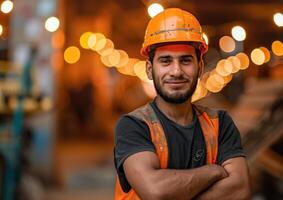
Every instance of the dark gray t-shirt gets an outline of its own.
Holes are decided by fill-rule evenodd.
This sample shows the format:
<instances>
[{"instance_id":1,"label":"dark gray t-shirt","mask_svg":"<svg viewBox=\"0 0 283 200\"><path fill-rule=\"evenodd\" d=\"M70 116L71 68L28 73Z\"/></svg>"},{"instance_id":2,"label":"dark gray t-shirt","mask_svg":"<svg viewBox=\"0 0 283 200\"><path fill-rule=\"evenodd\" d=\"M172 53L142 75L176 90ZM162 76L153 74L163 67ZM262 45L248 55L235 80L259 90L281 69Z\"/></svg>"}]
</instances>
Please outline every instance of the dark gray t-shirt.
<instances>
[{"instance_id":1,"label":"dark gray t-shirt","mask_svg":"<svg viewBox=\"0 0 283 200\"><path fill-rule=\"evenodd\" d=\"M154 101L150 103L150 104L159 118L164 130L167 139L169 156L168 159L168 169L189 169L199 167L206 164L206 147L205 142L199 122L195 113L194 112L193 122L185 126L177 124L168 118L159 110ZM150 132L147 124L139 119L128 115L126 115L121 117L117 124L115 131L115 142L114 157L115 165L119 178L122 187L125 192L129 191L131 188L125 176L123 168L123 163L127 157L136 153L144 151L150 151L155 152L155 148L151 140ZM218 111L219 121L219 135L218 139L219 145L217 161L218 164L222 164L227 159L240 156L244 156L243 150L241 144L241 140L239 132L229 115L224 111Z\"/></svg>"}]
</instances>

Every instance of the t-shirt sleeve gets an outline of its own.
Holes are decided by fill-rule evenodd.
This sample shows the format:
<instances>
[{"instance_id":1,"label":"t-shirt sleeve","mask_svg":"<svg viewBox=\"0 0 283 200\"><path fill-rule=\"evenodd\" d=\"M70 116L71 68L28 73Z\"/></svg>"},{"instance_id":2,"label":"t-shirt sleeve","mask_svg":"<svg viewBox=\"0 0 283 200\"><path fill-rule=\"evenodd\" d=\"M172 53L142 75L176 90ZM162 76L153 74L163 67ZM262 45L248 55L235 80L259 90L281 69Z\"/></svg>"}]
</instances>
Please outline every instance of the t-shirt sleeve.
<instances>
[{"instance_id":1,"label":"t-shirt sleeve","mask_svg":"<svg viewBox=\"0 0 283 200\"><path fill-rule=\"evenodd\" d=\"M150 133L149 129L146 123L134 117L126 115L126 116L121 117L116 126L115 131L115 140L114 155L114 159L115 165L121 186L124 192L128 192L131 188L126 178L123 168L123 164L126 159L130 156L136 153L144 151L150 151L155 152L155 148L151 140Z\"/></svg>"},{"instance_id":2,"label":"t-shirt sleeve","mask_svg":"<svg viewBox=\"0 0 283 200\"><path fill-rule=\"evenodd\" d=\"M245 156L241 143L241 137L238 129L234 123L232 119L226 111L219 111L219 119L220 123L219 127L218 148L218 158L217 160L218 164L222 164L225 161L231 158Z\"/></svg>"}]
</instances>

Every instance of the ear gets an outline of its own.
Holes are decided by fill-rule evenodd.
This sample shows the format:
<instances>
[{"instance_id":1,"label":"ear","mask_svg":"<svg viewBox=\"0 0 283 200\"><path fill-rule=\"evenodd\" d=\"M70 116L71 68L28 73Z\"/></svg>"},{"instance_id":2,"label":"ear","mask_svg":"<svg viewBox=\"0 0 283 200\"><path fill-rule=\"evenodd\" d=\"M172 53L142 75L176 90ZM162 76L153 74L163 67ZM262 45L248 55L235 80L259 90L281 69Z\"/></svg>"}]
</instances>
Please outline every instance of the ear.
<instances>
[{"instance_id":1,"label":"ear","mask_svg":"<svg viewBox=\"0 0 283 200\"><path fill-rule=\"evenodd\" d=\"M198 77L201 77L202 73L203 75L204 67L204 63L201 55L201 58L199 62L199 66Z\"/></svg>"},{"instance_id":2,"label":"ear","mask_svg":"<svg viewBox=\"0 0 283 200\"><path fill-rule=\"evenodd\" d=\"M148 60L146 62L146 72L149 80L153 80L152 73L152 69L153 71L152 67L153 67L151 62Z\"/></svg>"}]
</instances>

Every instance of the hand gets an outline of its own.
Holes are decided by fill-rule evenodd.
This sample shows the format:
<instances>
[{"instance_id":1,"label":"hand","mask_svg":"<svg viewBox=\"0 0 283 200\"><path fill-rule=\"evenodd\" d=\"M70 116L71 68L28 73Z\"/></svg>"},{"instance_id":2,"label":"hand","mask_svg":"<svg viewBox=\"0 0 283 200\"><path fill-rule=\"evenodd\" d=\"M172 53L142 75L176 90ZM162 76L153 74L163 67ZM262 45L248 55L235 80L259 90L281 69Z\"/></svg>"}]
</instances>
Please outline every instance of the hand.
<instances>
[{"instance_id":1,"label":"hand","mask_svg":"<svg viewBox=\"0 0 283 200\"><path fill-rule=\"evenodd\" d=\"M229 176L228 172L226 171L224 167L220 166L221 165L211 164L213 165L209 165L214 173L216 173L216 176L220 178L218 179L223 179Z\"/></svg>"}]
</instances>

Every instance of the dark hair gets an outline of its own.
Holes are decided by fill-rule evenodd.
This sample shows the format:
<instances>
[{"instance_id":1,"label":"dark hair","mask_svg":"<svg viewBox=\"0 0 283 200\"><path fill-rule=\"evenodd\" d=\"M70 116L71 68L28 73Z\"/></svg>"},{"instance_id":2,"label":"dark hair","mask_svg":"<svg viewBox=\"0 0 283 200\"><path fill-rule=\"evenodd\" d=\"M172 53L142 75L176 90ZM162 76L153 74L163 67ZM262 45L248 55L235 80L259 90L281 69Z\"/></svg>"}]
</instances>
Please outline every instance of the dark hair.
<instances>
[{"instance_id":1,"label":"dark hair","mask_svg":"<svg viewBox=\"0 0 283 200\"><path fill-rule=\"evenodd\" d=\"M156 48L160 47L162 45L153 45L150 47L148 60L152 63L153 63L154 55L155 57L155 52ZM195 52L197 59L198 63L200 61L201 57L201 52L199 48L195 47ZM196 46L191 44L191 43L188 44L194 46Z\"/></svg>"}]
</instances>

